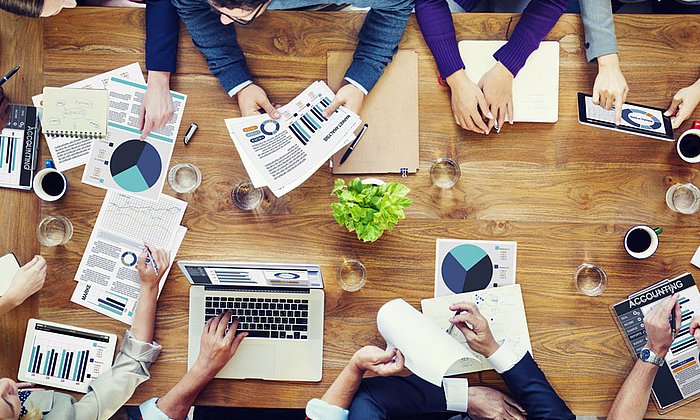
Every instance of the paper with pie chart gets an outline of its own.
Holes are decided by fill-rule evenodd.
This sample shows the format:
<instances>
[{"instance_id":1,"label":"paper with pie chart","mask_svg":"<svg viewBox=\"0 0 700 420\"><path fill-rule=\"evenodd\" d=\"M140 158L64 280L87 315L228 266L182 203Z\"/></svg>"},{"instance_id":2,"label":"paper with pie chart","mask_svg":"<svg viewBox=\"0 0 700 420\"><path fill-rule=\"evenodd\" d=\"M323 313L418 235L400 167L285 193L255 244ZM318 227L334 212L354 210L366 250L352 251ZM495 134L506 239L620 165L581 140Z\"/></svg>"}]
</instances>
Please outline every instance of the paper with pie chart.
<instances>
[{"instance_id":1,"label":"paper with pie chart","mask_svg":"<svg viewBox=\"0 0 700 420\"><path fill-rule=\"evenodd\" d=\"M434 296L437 297L515 284L517 243L509 241L490 241L447 239L438 239L436 243L436 254L435 287Z\"/></svg>"},{"instance_id":2,"label":"paper with pie chart","mask_svg":"<svg viewBox=\"0 0 700 420\"><path fill-rule=\"evenodd\" d=\"M141 102L145 94L146 86L129 80L112 77L107 85L110 95L110 110L106 138L94 141L83 175L82 182L90 185L134 195L154 201L158 200L163 187L175 144L187 96L176 92L171 92L174 108L174 115L165 127L154 130L144 141L140 140L140 113Z\"/></svg>"}]
</instances>

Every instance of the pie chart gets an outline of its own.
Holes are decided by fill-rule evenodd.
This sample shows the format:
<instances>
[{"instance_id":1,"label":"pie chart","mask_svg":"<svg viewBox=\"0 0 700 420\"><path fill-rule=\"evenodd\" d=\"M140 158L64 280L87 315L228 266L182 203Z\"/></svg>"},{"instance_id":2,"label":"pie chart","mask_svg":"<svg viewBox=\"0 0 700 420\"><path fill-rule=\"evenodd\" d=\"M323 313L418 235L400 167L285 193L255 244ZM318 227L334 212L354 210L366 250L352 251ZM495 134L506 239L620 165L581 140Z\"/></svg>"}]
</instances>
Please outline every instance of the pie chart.
<instances>
[{"instance_id":1,"label":"pie chart","mask_svg":"<svg viewBox=\"0 0 700 420\"><path fill-rule=\"evenodd\" d=\"M116 148L109 163L110 172L116 184L125 190L131 192L142 192L147 190L157 183L162 171L162 162L159 153L151 144L146 141L141 141L137 139L133 139L123 143Z\"/></svg>"},{"instance_id":2,"label":"pie chart","mask_svg":"<svg viewBox=\"0 0 700 420\"><path fill-rule=\"evenodd\" d=\"M443 260L441 270L442 277L445 284L452 292L459 293L470 292L487 288L491 280L493 272L493 264L489 256L481 247L470 244L464 244L455 247L449 251Z\"/></svg>"},{"instance_id":3,"label":"pie chart","mask_svg":"<svg viewBox=\"0 0 700 420\"><path fill-rule=\"evenodd\" d=\"M657 129L661 127L661 121L652 114L643 110L637 109L624 109L622 113L622 118L627 122L633 126L644 129Z\"/></svg>"}]
</instances>

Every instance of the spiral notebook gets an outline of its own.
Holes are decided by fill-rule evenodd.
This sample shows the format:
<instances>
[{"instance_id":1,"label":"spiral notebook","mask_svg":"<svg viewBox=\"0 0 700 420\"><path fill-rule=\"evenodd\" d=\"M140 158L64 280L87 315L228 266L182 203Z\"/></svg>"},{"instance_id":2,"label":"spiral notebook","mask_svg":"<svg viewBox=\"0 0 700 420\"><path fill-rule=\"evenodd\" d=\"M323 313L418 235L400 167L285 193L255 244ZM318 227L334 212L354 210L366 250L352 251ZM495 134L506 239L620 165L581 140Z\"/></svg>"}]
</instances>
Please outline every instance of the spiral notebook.
<instances>
[{"instance_id":1,"label":"spiral notebook","mask_svg":"<svg viewBox=\"0 0 700 420\"><path fill-rule=\"evenodd\" d=\"M43 109L42 124L43 134L52 136L101 138L106 136L109 101L108 91L104 89L82 89L45 87L43 93Z\"/></svg>"}]
</instances>

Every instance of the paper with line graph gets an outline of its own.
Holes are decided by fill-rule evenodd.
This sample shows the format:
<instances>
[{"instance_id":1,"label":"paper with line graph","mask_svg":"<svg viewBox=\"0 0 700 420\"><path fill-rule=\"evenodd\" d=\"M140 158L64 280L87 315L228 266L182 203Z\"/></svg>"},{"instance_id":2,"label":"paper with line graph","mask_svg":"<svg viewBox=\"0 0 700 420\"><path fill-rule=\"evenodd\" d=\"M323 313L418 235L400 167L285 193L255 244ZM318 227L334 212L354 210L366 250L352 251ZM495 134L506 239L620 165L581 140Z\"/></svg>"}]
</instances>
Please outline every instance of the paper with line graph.
<instances>
[{"instance_id":1,"label":"paper with line graph","mask_svg":"<svg viewBox=\"0 0 700 420\"><path fill-rule=\"evenodd\" d=\"M137 259L145 243L170 251L171 265L188 229L180 225L186 209L187 202L162 194L156 202L120 193L110 190L106 195L74 280L78 282L71 301L131 325L134 310L138 301L140 280L137 269ZM158 288L161 290L167 276L167 272Z\"/></svg>"},{"instance_id":2,"label":"paper with line graph","mask_svg":"<svg viewBox=\"0 0 700 420\"><path fill-rule=\"evenodd\" d=\"M225 119L225 123L251 180L256 187L268 186L275 196L280 197L300 185L337 152L353 140L361 122L360 116L342 106L328 118L323 115L324 110L333 101L334 94L325 82L316 81L290 102L279 109L281 117L275 121L267 114L242 118Z\"/></svg>"}]
</instances>

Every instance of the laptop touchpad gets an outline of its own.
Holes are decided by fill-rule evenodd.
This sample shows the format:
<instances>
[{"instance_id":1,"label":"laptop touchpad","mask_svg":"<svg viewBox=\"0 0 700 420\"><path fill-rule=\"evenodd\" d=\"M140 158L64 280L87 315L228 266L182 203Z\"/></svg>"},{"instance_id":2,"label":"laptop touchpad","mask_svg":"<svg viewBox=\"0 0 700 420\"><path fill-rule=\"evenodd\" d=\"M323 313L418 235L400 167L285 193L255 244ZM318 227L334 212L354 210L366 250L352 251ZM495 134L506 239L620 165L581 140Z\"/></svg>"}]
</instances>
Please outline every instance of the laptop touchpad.
<instances>
[{"instance_id":1,"label":"laptop touchpad","mask_svg":"<svg viewBox=\"0 0 700 420\"><path fill-rule=\"evenodd\" d=\"M272 343L268 345L262 344L245 343L245 340L234 355L236 376L241 376L255 378L268 378L272 377L274 373L275 357L275 347Z\"/></svg>"}]
</instances>

